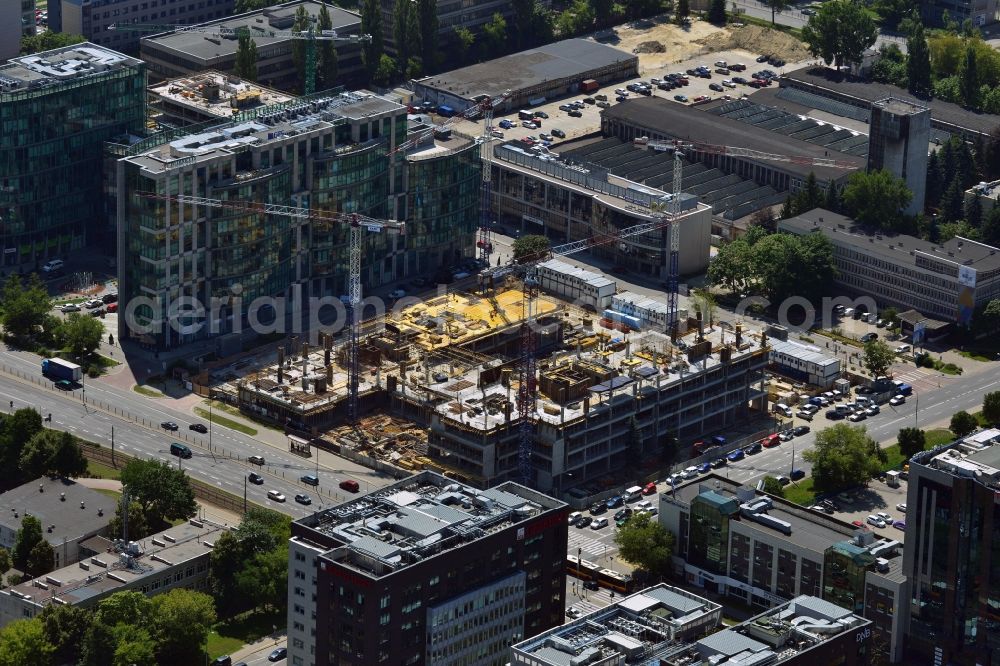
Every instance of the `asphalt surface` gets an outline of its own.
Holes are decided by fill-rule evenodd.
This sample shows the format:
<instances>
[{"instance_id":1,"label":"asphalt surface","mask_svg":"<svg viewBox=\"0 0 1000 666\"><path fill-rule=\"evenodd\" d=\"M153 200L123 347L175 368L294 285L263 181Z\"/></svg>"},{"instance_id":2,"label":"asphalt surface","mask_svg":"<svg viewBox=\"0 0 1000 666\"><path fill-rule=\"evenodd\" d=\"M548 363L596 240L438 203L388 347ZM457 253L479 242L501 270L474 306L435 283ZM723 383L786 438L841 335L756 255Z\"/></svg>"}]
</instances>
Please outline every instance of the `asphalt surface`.
<instances>
[{"instance_id":1,"label":"asphalt surface","mask_svg":"<svg viewBox=\"0 0 1000 666\"><path fill-rule=\"evenodd\" d=\"M216 425L212 427L211 444L208 436L188 430L189 424L205 422L189 413L171 408L168 403L148 399L130 390L123 390L98 381L86 381L84 389L68 392L52 389L52 383L41 377L39 357L23 352L6 351L0 355L0 411L9 412L11 400L15 409L30 405L44 415L52 413L51 427L68 431L110 449L113 428L115 450L144 458L161 460L180 466L192 476L238 496L243 496L245 486L248 500L298 518L345 499L351 494L337 488L340 481L349 478L362 482L362 492L386 485L390 479L350 461L332 456L322 456L318 472L320 486L312 487L298 481L303 474L317 474L316 458L304 458L245 434ZM170 442L181 441L192 449L192 459L183 460L169 453ZM259 472L264 479L264 485L244 484L249 472ZM267 464L262 468L246 463L249 455L263 455ZM309 495L313 501L309 507L295 503L293 497L300 493ZM287 497L284 503L267 499L268 490L277 490ZM159 427L164 420L178 423L178 430L172 433ZM85 390L87 403L82 402Z\"/></svg>"}]
</instances>

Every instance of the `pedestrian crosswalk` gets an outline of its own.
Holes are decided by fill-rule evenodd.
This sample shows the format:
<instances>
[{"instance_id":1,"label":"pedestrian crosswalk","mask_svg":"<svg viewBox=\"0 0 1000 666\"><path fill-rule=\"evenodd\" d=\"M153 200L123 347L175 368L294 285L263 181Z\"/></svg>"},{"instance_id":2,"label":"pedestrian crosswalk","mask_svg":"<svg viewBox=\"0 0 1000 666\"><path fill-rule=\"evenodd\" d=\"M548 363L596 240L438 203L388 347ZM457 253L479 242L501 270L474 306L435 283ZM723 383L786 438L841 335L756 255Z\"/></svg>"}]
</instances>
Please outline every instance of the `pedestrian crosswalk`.
<instances>
[{"instance_id":1,"label":"pedestrian crosswalk","mask_svg":"<svg viewBox=\"0 0 1000 666\"><path fill-rule=\"evenodd\" d=\"M603 588L597 591L586 590L577 584L576 588L572 588L567 591L566 604L567 608L572 607L577 608L581 613L586 614L608 606L621 597L616 593L613 599L610 591Z\"/></svg>"},{"instance_id":2,"label":"pedestrian crosswalk","mask_svg":"<svg viewBox=\"0 0 1000 666\"><path fill-rule=\"evenodd\" d=\"M942 378L938 373L922 368L912 368L900 372L896 370L893 374L893 378L911 385L915 391L919 391L934 388L939 388L942 384ZM943 381L949 381L946 377Z\"/></svg>"},{"instance_id":3,"label":"pedestrian crosswalk","mask_svg":"<svg viewBox=\"0 0 1000 666\"><path fill-rule=\"evenodd\" d=\"M606 544L572 527L569 532L568 545L568 553L575 556L579 548L584 555L584 559L589 559L594 560L605 555L610 550Z\"/></svg>"}]
</instances>

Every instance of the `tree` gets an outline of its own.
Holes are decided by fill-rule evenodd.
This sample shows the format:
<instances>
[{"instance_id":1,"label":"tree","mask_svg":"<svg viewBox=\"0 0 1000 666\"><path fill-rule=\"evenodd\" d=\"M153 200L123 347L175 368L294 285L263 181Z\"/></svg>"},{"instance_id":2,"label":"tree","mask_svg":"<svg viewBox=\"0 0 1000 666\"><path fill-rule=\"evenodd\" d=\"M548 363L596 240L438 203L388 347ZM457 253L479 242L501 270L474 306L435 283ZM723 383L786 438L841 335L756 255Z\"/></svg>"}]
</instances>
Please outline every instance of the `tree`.
<instances>
[{"instance_id":1,"label":"tree","mask_svg":"<svg viewBox=\"0 0 1000 666\"><path fill-rule=\"evenodd\" d=\"M763 491L777 497L784 498L785 494L784 487L778 479L772 476L768 475L763 478Z\"/></svg>"},{"instance_id":2,"label":"tree","mask_svg":"<svg viewBox=\"0 0 1000 666\"><path fill-rule=\"evenodd\" d=\"M886 323L886 328L891 330L899 327L898 312L895 307L888 307L881 312L882 318Z\"/></svg>"},{"instance_id":3,"label":"tree","mask_svg":"<svg viewBox=\"0 0 1000 666\"><path fill-rule=\"evenodd\" d=\"M158 645L157 656L161 664L194 664L202 661L209 630L216 620L216 613L212 597L203 593L186 589L174 589L167 593L156 596L152 600L154 623L153 633Z\"/></svg>"},{"instance_id":4,"label":"tree","mask_svg":"<svg viewBox=\"0 0 1000 666\"><path fill-rule=\"evenodd\" d=\"M689 16L690 12L689 0L677 0L677 4L675 14L675 20L679 23L681 22Z\"/></svg>"},{"instance_id":5,"label":"tree","mask_svg":"<svg viewBox=\"0 0 1000 666\"><path fill-rule=\"evenodd\" d=\"M897 437L900 452L907 460L917 453L923 451L926 447L926 441L925 432L919 428L911 427L901 428Z\"/></svg>"},{"instance_id":6,"label":"tree","mask_svg":"<svg viewBox=\"0 0 1000 666\"><path fill-rule=\"evenodd\" d=\"M975 48L971 45L966 48L965 58L960 73L960 89L962 101L966 107L977 110L980 106L980 84L979 75L977 69L977 56Z\"/></svg>"},{"instance_id":7,"label":"tree","mask_svg":"<svg viewBox=\"0 0 1000 666\"><path fill-rule=\"evenodd\" d=\"M65 336L66 343L71 353L78 358L91 353L98 348L105 333L104 328L96 318L89 316L84 316L77 313L71 313L66 320L63 331Z\"/></svg>"},{"instance_id":8,"label":"tree","mask_svg":"<svg viewBox=\"0 0 1000 666\"><path fill-rule=\"evenodd\" d=\"M238 528L221 536L213 548L210 559L210 587L221 611L228 614L254 607L262 607L268 603L281 608L285 603L277 589L285 589L287 573L287 541L290 536L290 519L280 514L268 510L251 509L244 516ZM256 559L259 554L278 553L274 559ZM279 571L275 566L276 559L286 561L285 570Z\"/></svg>"},{"instance_id":9,"label":"tree","mask_svg":"<svg viewBox=\"0 0 1000 666\"><path fill-rule=\"evenodd\" d=\"M304 92L305 88L306 72L306 56L307 40L292 40L292 58L298 77L300 84L299 89ZM295 12L292 27L292 31L300 33L313 32L311 19L304 5L299 5Z\"/></svg>"},{"instance_id":10,"label":"tree","mask_svg":"<svg viewBox=\"0 0 1000 666\"><path fill-rule=\"evenodd\" d=\"M714 260L708 266L708 278L711 284L724 287L733 293L741 294L746 292L757 283L752 265L753 261L752 247L743 239L737 239L720 247Z\"/></svg>"},{"instance_id":11,"label":"tree","mask_svg":"<svg viewBox=\"0 0 1000 666\"><path fill-rule=\"evenodd\" d=\"M148 523L154 526L164 521L189 518L196 513L196 505L187 475L183 472L164 462L153 460L132 459L122 469L121 480L131 499L139 503L142 507Z\"/></svg>"},{"instance_id":12,"label":"tree","mask_svg":"<svg viewBox=\"0 0 1000 666\"><path fill-rule=\"evenodd\" d=\"M561 36L567 37L575 34L579 34L592 29L595 18L595 16L591 6L587 0L574 0L573 4L566 10L560 14L557 20L557 24Z\"/></svg>"},{"instance_id":13,"label":"tree","mask_svg":"<svg viewBox=\"0 0 1000 666\"><path fill-rule=\"evenodd\" d=\"M54 648L51 662L60 664L77 663L79 659L82 643L91 619L91 611L75 605L48 604L38 616L43 626L46 639Z\"/></svg>"},{"instance_id":14,"label":"tree","mask_svg":"<svg viewBox=\"0 0 1000 666\"><path fill-rule=\"evenodd\" d=\"M724 26L727 21L726 4L726 0L711 0L707 17L707 20L714 25Z\"/></svg>"},{"instance_id":15,"label":"tree","mask_svg":"<svg viewBox=\"0 0 1000 666\"><path fill-rule=\"evenodd\" d=\"M467 28L459 26L454 29L455 33L455 44L457 52L456 55L457 61L463 63L467 61L472 47L475 41L475 35Z\"/></svg>"},{"instance_id":16,"label":"tree","mask_svg":"<svg viewBox=\"0 0 1000 666\"><path fill-rule=\"evenodd\" d=\"M380 85L385 86L389 84L396 74L396 64L390 56L382 54L380 61L373 80Z\"/></svg>"},{"instance_id":17,"label":"tree","mask_svg":"<svg viewBox=\"0 0 1000 666\"><path fill-rule=\"evenodd\" d=\"M130 501L128 507L128 536L129 540L136 540L144 538L154 533L150 528L146 520L146 515L141 504L134 501ZM121 538L123 534L122 506L123 502L118 502L115 515L109 523L109 532L116 538Z\"/></svg>"},{"instance_id":18,"label":"tree","mask_svg":"<svg viewBox=\"0 0 1000 666\"><path fill-rule=\"evenodd\" d=\"M3 577L12 567L11 552L7 548L0 547L0 580L1 582Z\"/></svg>"},{"instance_id":19,"label":"tree","mask_svg":"<svg viewBox=\"0 0 1000 666\"><path fill-rule=\"evenodd\" d=\"M888 230L896 229L901 225L902 217L901 211L909 204L912 198L912 192L908 189L904 180L895 176L889 171L883 169L869 172L858 172L851 175L842 195L842 201L847 214L863 225Z\"/></svg>"},{"instance_id":20,"label":"tree","mask_svg":"<svg viewBox=\"0 0 1000 666\"><path fill-rule=\"evenodd\" d=\"M979 196L971 196L965 204L965 219L971 227L977 228L982 224L983 216L982 202Z\"/></svg>"},{"instance_id":21,"label":"tree","mask_svg":"<svg viewBox=\"0 0 1000 666\"><path fill-rule=\"evenodd\" d=\"M833 212L839 212L841 207L840 195L835 182L831 179L825 196L825 200L823 207Z\"/></svg>"},{"instance_id":22,"label":"tree","mask_svg":"<svg viewBox=\"0 0 1000 666\"><path fill-rule=\"evenodd\" d=\"M814 57L821 57L828 66L832 63L839 67L860 63L864 51L875 44L878 32L874 14L860 3L853 0L831 0L822 4L815 15L811 16L808 22L802 29L802 37Z\"/></svg>"},{"instance_id":23,"label":"tree","mask_svg":"<svg viewBox=\"0 0 1000 666\"><path fill-rule=\"evenodd\" d=\"M86 42L86 38L81 35L66 33L60 33L49 31L34 35L25 36L21 38L20 55L27 55L42 52Z\"/></svg>"},{"instance_id":24,"label":"tree","mask_svg":"<svg viewBox=\"0 0 1000 666\"><path fill-rule=\"evenodd\" d=\"M996 424L1000 423L1000 391L986 393L984 396L982 413L985 420L990 423ZM0 576L4 572L0 567Z\"/></svg>"},{"instance_id":25,"label":"tree","mask_svg":"<svg viewBox=\"0 0 1000 666\"><path fill-rule=\"evenodd\" d=\"M415 17L416 9L415 4L409 0L396 0L393 15L394 24L393 31L397 57L396 58L398 71L405 74L410 55L418 52L420 48L419 39L419 34L416 30L416 21Z\"/></svg>"},{"instance_id":26,"label":"tree","mask_svg":"<svg viewBox=\"0 0 1000 666\"><path fill-rule=\"evenodd\" d=\"M913 27L907 39L907 78L910 92L918 97L927 98L932 92L930 53L922 23L918 20L913 22Z\"/></svg>"},{"instance_id":27,"label":"tree","mask_svg":"<svg viewBox=\"0 0 1000 666\"><path fill-rule=\"evenodd\" d=\"M777 220L771 207L766 207L754 212L751 216L747 226L758 226L764 229L769 233L774 233L777 229Z\"/></svg>"},{"instance_id":28,"label":"tree","mask_svg":"<svg viewBox=\"0 0 1000 666\"><path fill-rule=\"evenodd\" d=\"M792 0L763 0L763 4L771 9L772 13L772 25L776 27L776 13L784 11L794 4Z\"/></svg>"},{"instance_id":29,"label":"tree","mask_svg":"<svg viewBox=\"0 0 1000 666\"><path fill-rule=\"evenodd\" d=\"M877 339L873 339L864 344L862 363L869 372L875 377L885 377L889 369L895 361L895 352L884 342Z\"/></svg>"},{"instance_id":30,"label":"tree","mask_svg":"<svg viewBox=\"0 0 1000 666\"><path fill-rule=\"evenodd\" d=\"M16 533L14 546L12 552L12 556L14 567L23 571L27 569L31 553L34 547L38 542L43 540L41 524L39 520L33 516L25 514L22 520L21 527Z\"/></svg>"},{"instance_id":31,"label":"tree","mask_svg":"<svg viewBox=\"0 0 1000 666\"><path fill-rule=\"evenodd\" d=\"M614 0L589 0L590 8L595 17L596 22L598 27L605 27L611 24L614 7ZM725 24L725 6L723 1L722 19L721 24Z\"/></svg>"},{"instance_id":32,"label":"tree","mask_svg":"<svg viewBox=\"0 0 1000 666\"><path fill-rule=\"evenodd\" d=\"M544 236L531 234L522 236L514 241L512 245L513 257L515 261L530 261L544 257L548 252L550 248L550 241Z\"/></svg>"},{"instance_id":33,"label":"tree","mask_svg":"<svg viewBox=\"0 0 1000 666\"><path fill-rule=\"evenodd\" d=\"M156 644L148 630L143 627L138 627L123 625L119 625L114 632L115 640L115 646L111 666L134 666L138 664L151 664L156 663Z\"/></svg>"},{"instance_id":34,"label":"tree","mask_svg":"<svg viewBox=\"0 0 1000 666\"><path fill-rule=\"evenodd\" d=\"M436 0L418 0L416 7L416 19L420 48L419 53L423 63L423 69L429 72L437 70L437 50L439 25Z\"/></svg>"},{"instance_id":35,"label":"tree","mask_svg":"<svg viewBox=\"0 0 1000 666\"><path fill-rule=\"evenodd\" d=\"M51 306L47 290L40 280L37 274L32 274L26 283L22 283L21 278L13 272L4 285L2 304L0 304L0 320L7 334L15 338L31 338L38 334Z\"/></svg>"},{"instance_id":36,"label":"tree","mask_svg":"<svg viewBox=\"0 0 1000 666\"><path fill-rule=\"evenodd\" d=\"M482 29L481 42L486 55L494 56L498 55L504 51L507 40L507 24L502 14L498 13L494 13L490 21L484 25Z\"/></svg>"},{"instance_id":37,"label":"tree","mask_svg":"<svg viewBox=\"0 0 1000 666\"><path fill-rule=\"evenodd\" d=\"M319 41L317 45L317 90L324 90L335 87L339 73L339 64L337 51L334 43L330 41ZM333 23L327 5L322 3L318 20L320 31L332 30Z\"/></svg>"},{"instance_id":38,"label":"tree","mask_svg":"<svg viewBox=\"0 0 1000 666\"><path fill-rule=\"evenodd\" d=\"M36 619L14 621L0 631L0 664L6 664L22 666L51 666L51 660L54 648L46 639L42 622Z\"/></svg>"},{"instance_id":39,"label":"tree","mask_svg":"<svg viewBox=\"0 0 1000 666\"><path fill-rule=\"evenodd\" d=\"M16 411L0 423L0 469L11 470L18 469L22 450L26 442L30 440L34 435L42 430L42 418L38 412L30 408L23 408ZM8 474L0 479L0 484L14 484L19 481L15 474Z\"/></svg>"},{"instance_id":40,"label":"tree","mask_svg":"<svg viewBox=\"0 0 1000 666\"><path fill-rule=\"evenodd\" d=\"M958 439L966 436L977 430L979 426L977 420L974 416L963 410L955 413L951 418L949 428Z\"/></svg>"},{"instance_id":41,"label":"tree","mask_svg":"<svg viewBox=\"0 0 1000 666\"><path fill-rule=\"evenodd\" d=\"M958 173L952 179L942 196L940 202L941 217L944 222L957 222L963 219L964 215L964 209L963 204L964 196L964 192Z\"/></svg>"},{"instance_id":42,"label":"tree","mask_svg":"<svg viewBox=\"0 0 1000 666\"><path fill-rule=\"evenodd\" d=\"M361 33L371 35L371 41L365 43L362 49L363 59L370 79L377 80L377 76L383 67L384 46L383 42L381 4L378 0L363 0L361 7Z\"/></svg>"},{"instance_id":43,"label":"tree","mask_svg":"<svg viewBox=\"0 0 1000 666\"><path fill-rule=\"evenodd\" d=\"M21 453L19 466L22 478L32 479L44 475L72 478L80 476L87 470L88 464L81 450L79 442L75 436L68 432L49 430L42 430L34 435L25 445Z\"/></svg>"},{"instance_id":44,"label":"tree","mask_svg":"<svg viewBox=\"0 0 1000 666\"><path fill-rule=\"evenodd\" d=\"M803 453L806 460L812 463L812 474L815 488L823 493L866 483L880 467L880 450L877 443L870 437L863 426L854 427L841 423L817 432L814 448Z\"/></svg>"},{"instance_id":45,"label":"tree","mask_svg":"<svg viewBox=\"0 0 1000 666\"><path fill-rule=\"evenodd\" d=\"M258 76L257 63L258 58L256 44L255 42L247 31L242 31L238 38L238 46L235 61L234 71L237 77L250 81L256 81Z\"/></svg>"},{"instance_id":46,"label":"tree","mask_svg":"<svg viewBox=\"0 0 1000 666\"><path fill-rule=\"evenodd\" d=\"M250 603L253 608L263 610L273 609L278 610L285 608L287 601L288 556L286 549L275 549L255 554L242 568L237 574L235 582L237 588Z\"/></svg>"},{"instance_id":47,"label":"tree","mask_svg":"<svg viewBox=\"0 0 1000 666\"><path fill-rule=\"evenodd\" d=\"M894 30L898 27L902 28L901 24L908 12L912 11L912 0L875 0L872 7L879 18L880 23L889 30Z\"/></svg>"},{"instance_id":48,"label":"tree","mask_svg":"<svg viewBox=\"0 0 1000 666\"><path fill-rule=\"evenodd\" d=\"M619 550L619 556L622 560L646 570L655 577L661 577L669 573L671 558L674 546L674 536L656 520L647 513L631 515L620 529L615 533L614 540Z\"/></svg>"},{"instance_id":49,"label":"tree","mask_svg":"<svg viewBox=\"0 0 1000 666\"><path fill-rule=\"evenodd\" d=\"M42 576L52 571L55 565L55 554L51 545L46 540L40 540L34 545L29 554L25 571L26 575L35 578Z\"/></svg>"}]
</instances>

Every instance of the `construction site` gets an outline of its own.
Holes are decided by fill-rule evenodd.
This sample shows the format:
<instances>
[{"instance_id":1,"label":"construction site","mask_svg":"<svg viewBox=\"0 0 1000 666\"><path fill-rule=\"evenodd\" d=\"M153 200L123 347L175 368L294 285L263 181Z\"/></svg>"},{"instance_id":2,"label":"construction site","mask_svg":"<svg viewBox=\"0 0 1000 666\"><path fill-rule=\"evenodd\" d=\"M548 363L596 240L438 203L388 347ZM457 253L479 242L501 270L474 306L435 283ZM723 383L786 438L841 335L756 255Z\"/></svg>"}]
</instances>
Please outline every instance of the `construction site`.
<instances>
[{"instance_id":1,"label":"construction site","mask_svg":"<svg viewBox=\"0 0 1000 666\"><path fill-rule=\"evenodd\" d=\"M243 412L300 434L295 440L341 453L347 450L407 470L430 469L473 485L488 487L505 480L524 480L519 455L530 431L530 485L558 493L582 484L613 485L622 471L634 472L639 460L653 465L675 440L687 441L746 421L752 409L766 413L764 380L768 354L766 336L735 328L708 327L699 317L682 322L673 337L660 326L634 330L547 293L531 294L528 305L523 286L511 279L492 294L448 293L365 323L366 335L359 338L358 412L354 424L349 417L349 342L323 333L316 347L292 337L278 352L278 362L215 391L228 392ZM530 308L538 371L528 383L537 396L532 408L521 411L523 329Z\"/></svg>"}]
</instances>

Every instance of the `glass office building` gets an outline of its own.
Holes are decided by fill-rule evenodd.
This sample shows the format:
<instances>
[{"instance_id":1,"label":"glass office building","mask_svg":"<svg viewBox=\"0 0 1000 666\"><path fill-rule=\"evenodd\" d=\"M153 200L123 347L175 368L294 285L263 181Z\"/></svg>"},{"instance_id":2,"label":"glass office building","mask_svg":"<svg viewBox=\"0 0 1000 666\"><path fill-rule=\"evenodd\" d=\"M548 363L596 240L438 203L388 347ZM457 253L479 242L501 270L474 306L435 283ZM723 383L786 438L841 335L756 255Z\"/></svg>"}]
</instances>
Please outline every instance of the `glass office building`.
<instances>
[{"instance_id":1,"label":"glass office building","mask_svg":"<svg viewBox=\"0 0 1000 666\"><path fill-rule=\"evenodd\" d=\"M117 180L120 292L123 301L131 304L120 318L119 338L136 340L154 349L167 349L216 336L251 331L256 325L253 300L263 297L284 298L285 331L293 332L296 320L307 330L311 299L337 298L348 292L349 227L336 213L357 213L374 219L405 221L405 233L362 229L361 281L366 290L453 263L473 254L481 175L478 143L466 137L435 140L430 133L409 150L393 150L412 134L404 105L367 93L324 93L238 114L232 121L210 122L150 138L121 149ZM256 210L178 203L169 197L180 194L225 201L307 208L316 215L294 217ZM160 198L140 197L139 192L155 192Z\"/></svg>"},{"instance_id":2,"label":"glass office building","mask_svg":"<svg viewBox=\"0 0 1000 666\"><path fill-rule=\"evenodd\" d=\"M691 501L690 532L688 562L708 572L721 575L726 574L729 546L729 523L731 518L739 512L739 503L735 498L722 495L713 491L707 491L701 493Z\"/></svg>"},{"instance_id":3,"label":"glass office building","mask_svg":"<svg viewBox=\"0 0 1000 666\"><path fill-rule=\"evenodd\" d=\"M103 226L102 175L104 142L123 133L138 133L144 128L146 109L145 89L146 71L143 62L107 49L86 43L17 58L0 67L0 237L3 267L33 269L49 258L62 257L89 244L99 242Z\"/></svg>"}]
</instances>

